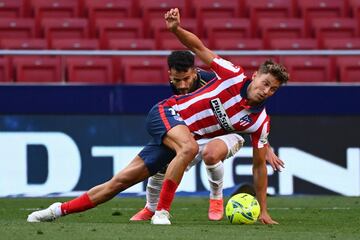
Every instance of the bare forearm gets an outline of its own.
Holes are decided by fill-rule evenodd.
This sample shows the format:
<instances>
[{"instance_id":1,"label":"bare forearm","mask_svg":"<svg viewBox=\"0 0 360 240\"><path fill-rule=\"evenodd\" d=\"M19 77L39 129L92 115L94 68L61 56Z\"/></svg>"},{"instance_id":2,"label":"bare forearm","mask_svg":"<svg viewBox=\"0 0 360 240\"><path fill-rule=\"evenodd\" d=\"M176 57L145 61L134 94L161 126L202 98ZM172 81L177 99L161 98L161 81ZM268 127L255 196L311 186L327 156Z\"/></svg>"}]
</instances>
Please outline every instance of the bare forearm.
<instances>
[{"instance_id":1,"label":"bare forearm","mask_svg":"<svg viewBox=\"0 0 360 240\"><path fill-rule=\"evenodd\" d=\"M213 61L212 60L216 55L211 51L207 48L205 46L201 40L194 34L179 26L177 28L172 30L172 31L180 41L185 46L199 57L206 65L211 65L209 64Z\"/></svg>"},{"instance_id":2,"label":"bare forearm","mask_svg":"<svg viewBox=\"0 0 360 240\"><path fill-rule=\"evenodd\" d=\"M172 30L172 31L181 42L184 45L188 48L195 53L200 49L204 47L203 44L199 38L194 34L186 30L179 26L176 29Z\"/></svg>"},{"instance_id":3,"label":"bare forearm","mask_svg":"<svg viewBox=\"0 0 360 240\"><path fill-rule=\"evenodd\" d=\"M261 211L267 211L267 203L266 198L268 182L267 175L267 171L266 166L265 164L261 164L261 165L253 167L253 172L254 182L257 200L258 200L261 208Z\"/></svg>"}]
</instances>

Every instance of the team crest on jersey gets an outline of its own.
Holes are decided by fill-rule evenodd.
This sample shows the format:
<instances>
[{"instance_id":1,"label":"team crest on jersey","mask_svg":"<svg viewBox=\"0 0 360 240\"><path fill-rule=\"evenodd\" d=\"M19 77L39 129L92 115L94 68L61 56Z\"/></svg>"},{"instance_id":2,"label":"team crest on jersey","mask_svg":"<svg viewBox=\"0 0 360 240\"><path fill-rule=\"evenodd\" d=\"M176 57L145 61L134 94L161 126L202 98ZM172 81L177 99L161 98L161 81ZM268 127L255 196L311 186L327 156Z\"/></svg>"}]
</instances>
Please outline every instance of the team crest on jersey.
<instances>
[{"instance_id":1,"label":"team crest on jersey","mask_svg":"<svg viewBox=\"0 0 360 240\"><path fill-rule=\"evenodd\" d=\"M246 126L252 122L252 119L248 116L250 115L246 115L242 117L239 122L241 126Z\"/></svg>"}]
</instances>

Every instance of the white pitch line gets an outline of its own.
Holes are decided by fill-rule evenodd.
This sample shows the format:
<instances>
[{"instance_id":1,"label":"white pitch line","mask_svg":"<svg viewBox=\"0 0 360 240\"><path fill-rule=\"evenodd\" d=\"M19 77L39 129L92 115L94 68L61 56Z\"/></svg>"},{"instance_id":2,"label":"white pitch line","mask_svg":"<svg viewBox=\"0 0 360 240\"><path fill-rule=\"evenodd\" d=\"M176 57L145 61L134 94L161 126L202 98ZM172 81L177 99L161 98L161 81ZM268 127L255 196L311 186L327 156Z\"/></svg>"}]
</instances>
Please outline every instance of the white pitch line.
<instances>
[{"instance_id":1,"label":"white pitch line","mask_svg":"<svg viewBox=\"0 0 360 240\"><path fill-rule=\"evenodd\" d=\"M316 208L310 208L312 207L306 208L296 207L292 208L286 207L282 207L284 208L267 208L270 210L286 210L284 211L291 210L310 210L314 209L319 210L351 210L351 208L347 207L332 207Z\"/></svg>"},{"instance_id":2,"label":"white pitch line","mask_svg":"<svg viewBox=\"0 0 360 240\"><path fill-rule=\"evenodd\" d=\"M111 210L121 210L126 211L139 210L140 208L141 207L137 208L111 208Z\"/></svg>"}]
</instances>

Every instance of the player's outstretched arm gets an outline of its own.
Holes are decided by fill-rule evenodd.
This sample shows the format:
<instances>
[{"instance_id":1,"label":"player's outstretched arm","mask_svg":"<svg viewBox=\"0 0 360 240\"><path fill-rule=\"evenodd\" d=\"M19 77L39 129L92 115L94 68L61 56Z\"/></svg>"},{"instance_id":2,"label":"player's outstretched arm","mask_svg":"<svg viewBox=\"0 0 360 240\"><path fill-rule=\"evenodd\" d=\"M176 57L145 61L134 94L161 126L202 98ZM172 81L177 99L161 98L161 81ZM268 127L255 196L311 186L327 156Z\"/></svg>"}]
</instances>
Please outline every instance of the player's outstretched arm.
<instances>
[{"instance_id":1,"label":"player's outstretched arm","mask_svg":"<svg viewBox=\"0 0 360 240\"><path fill-rule=\"evenodd\" d=\"M266 161L265 157L266 155L267 149L268 148L265 147L261 148L253 148L253 170L254 182L257 200L258 200L261 208L260 216L259 217L259 221L264 224L278 224L277 222L272 219L267 210L267 202L266 198L268 182L267 181L267 176Z\"/></svg>"},{"instance_id":2,"label":"player's outstretched arm","mask_svg":"<svg viewBox=\"0 0 360 240\"><path fill-rule=\"evenodd\" d=\"M212 61L216 56L216 54L207 48L196 35L184 29L180 26L180 14L178 8L173 8L175 9L170 9L165 15L165 19L167 27L169 31L173 32L176 36L181 42L184 45L188 48L200 58L206 65L210 65Z\"/></svg>"}]
</instances>

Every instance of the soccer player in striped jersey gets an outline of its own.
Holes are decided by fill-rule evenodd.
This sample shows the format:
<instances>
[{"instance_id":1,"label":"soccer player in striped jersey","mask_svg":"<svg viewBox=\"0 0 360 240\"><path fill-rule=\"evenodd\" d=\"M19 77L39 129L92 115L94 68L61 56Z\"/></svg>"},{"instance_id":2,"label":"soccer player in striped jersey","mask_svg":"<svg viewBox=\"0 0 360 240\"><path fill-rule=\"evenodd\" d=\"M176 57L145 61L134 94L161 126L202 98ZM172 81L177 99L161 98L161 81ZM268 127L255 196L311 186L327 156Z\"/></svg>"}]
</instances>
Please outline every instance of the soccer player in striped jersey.
<instances>
[{"instance_id":1,"label":"soccer player in striped jersey","mask_svg":"<svg viewBox=\"0 0 360 240\"><path fill-rule=\"evenodd\" d=\"M217 221L223 219L223 197L222 193L223 187L223 178L224 172L223 165L223 161L227 158L231 157L243 146L244 140L241 136L235 133L230 133L211 139L204 139L198 142L200 151L188 167L188 169L200 161L204 161L208 176L210 190L210 194L208 216L209 220ZM205 71L194 66L194 56L190 51L174 51L167 57L169 70L169 82L174 94L181 95L190 93L205 85L209 81L217 79L216 73L209 71ZM143 221L150 220L154 214L157 206L160 192L164 179L166 167L162 171L149 178L146 190L146 203L145 207L135 214L129 221ZM277 168L283 167L283 163L273 152L271 148L268 148L268 154L267 159L271 165L276 165ZM255 193L251 185L247 185L248 193Z\"/></svg>"},{"instance_id":2,"label":"soccer player in striped jersey","mask_svg":"<svg viewBox=\"0 0 360 240\"><path fill-rule=\"evenodd\" d=\"M261 207L259 220L265 224L277 224L268 213L266 197L267 183L266 155L268 147L267 139L270 128L270 121L264 106L265 100L272 96L282 84L288 81L288 75L284 66L268 61L264 62L249 80L245 75L243 69L221 58L204 46L200 39L193 34L180 27L180 15L178 9L171 9L165 16L167 27L177 36L179 40L199 57L205 64L209 65L218 76L218 80L213 80L200 89L185 95L175 95L157 104L150 110L146 122L146 128L152 138L150 143L123 169L108 181L92 188L79 197L63 203L58 202L51 205L46 209L33 212L27 218L27 222L36 222L51 221L68 214L85 211L107 201L133 185L155 174L168 164L156 211L151 220L151 224L167 225L171 224L169 211L177 188L188 165L196 156L199 151L199 146L196 140L215 137L230 133L246 133L251 135L253 150L253 172L256 195Z\"/></svg>"},{"instance_id":3,"label":"soccer player in striped jersey","mask_svg":"<svg viewBox=\"0 0 360 240\"><path fill-rule=\"evenodd\" d=\"M265 110L265 101L277 91L283 83L287 82L289 77L286 68L269 60L263 63L250 79L245 76L243 69L219 57L205 46L196 35L180 27L180 14L178 8L169 11L164 15L168 29L187 47L193 52L218 75L218 80L211 81L204 87L184 96L174 96L153 107L149 114L148 131L154 138L175 150L177 154L168 167L157 210L152 218L152 224L170 224L168 211L173 197L173 193L182 177L185 166L197 149L194 139L209 138L225 134L230 132L247 133L251 135L253 150L253 173L256 195L261 207L260 221L265 224L278 224L270 216L267 209L266 193L267 185L266 154L268 147L268 136L270 129L270 119ZM160 116L161 125L155 116ZM158 130L163 125L164 131Z\"/></svg>"}]
</instances>

